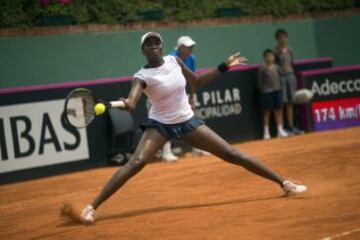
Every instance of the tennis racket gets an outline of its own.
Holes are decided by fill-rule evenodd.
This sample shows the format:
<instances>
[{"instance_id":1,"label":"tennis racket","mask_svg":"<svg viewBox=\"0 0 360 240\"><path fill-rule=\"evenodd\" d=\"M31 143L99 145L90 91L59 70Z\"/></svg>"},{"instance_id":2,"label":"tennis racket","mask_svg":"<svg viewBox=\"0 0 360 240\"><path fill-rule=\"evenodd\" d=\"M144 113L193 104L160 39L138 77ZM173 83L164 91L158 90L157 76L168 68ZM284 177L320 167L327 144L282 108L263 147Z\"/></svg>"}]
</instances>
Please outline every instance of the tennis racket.
<instances>
[{"instance_id":1,"label":"tennis racket","mask_svg":"<svg viewBox=\"0 0 360 240\"><path fill-rule=\"evenodd\" d=\"M76 88L70 92L66 98L64 107L65 119L67 123L73 127L78 128L84 128L88 126L92 122L96 116L95 112L95 108L96 104L101 103L105 105L105 109L113 107L124 107L124 101L122 100L118 101L114 101L108 102L97 99L92 93L89 89L83 88Z\"/></svg>"}]
</instances>

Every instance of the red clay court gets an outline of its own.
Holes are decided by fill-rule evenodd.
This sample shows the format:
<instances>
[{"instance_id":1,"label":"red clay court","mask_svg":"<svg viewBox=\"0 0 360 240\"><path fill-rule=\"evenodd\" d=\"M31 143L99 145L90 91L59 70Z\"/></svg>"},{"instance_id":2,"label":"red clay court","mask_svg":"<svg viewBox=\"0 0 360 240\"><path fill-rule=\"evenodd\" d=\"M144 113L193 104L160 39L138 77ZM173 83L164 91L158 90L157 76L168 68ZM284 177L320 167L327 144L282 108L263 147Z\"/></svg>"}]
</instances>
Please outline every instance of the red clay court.
<instances>
[{"instance_id":1,"label":"red clay court","mask_svg":"<svg viewBox=\"0 0 360 240\"><path fill-rule=\"evenodd\" d=\"M104 168L0 186L0 239L196 239L338 239L360 239L360 127L341 130L309 134L292 138L236 144L237 148L262 159L281 174L303 182L309 187L309 193L296 197L284 197L281 189L268 181L250 174L241 168L226 163L212 156L195 158L190 156L182 159L175 164L156 163L149 165L101 207L97 213L97 221L95 225L85 226L65 221L59 218L59 209L62 202L69 201L81 208L93 198L117 167Z\"/></svg>"}]
</instances>

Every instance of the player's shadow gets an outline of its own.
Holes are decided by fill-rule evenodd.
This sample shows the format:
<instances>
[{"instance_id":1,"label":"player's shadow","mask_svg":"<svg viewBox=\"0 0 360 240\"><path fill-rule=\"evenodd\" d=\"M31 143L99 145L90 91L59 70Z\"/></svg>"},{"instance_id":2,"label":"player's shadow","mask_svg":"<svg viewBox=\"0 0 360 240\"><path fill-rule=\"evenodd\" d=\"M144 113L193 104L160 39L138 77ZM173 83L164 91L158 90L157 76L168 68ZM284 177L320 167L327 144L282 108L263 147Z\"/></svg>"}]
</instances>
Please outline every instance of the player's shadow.
<instances>
[{"instance_id":1,"label":"player's shadow","mask_svg":"<svg viewBox=\"0 0 360 240\"><path fill-rule=\"evenodd\" d=\"M242 199L237 199L226 201L210 203L202 204L191 204L187 205L169 206L164 206L151 208L141 209L114 214L104 215L100 217L96 220L98 222L106 220L121 218L127 218L142 215L163 212L174 211L184 209L191 209L196 208L211 207L228 205L240 203L244 203L264 201L273 199L277 199L287 197L284 195L277 195L279 196L264 197L260 198Z\"/></svg>"}]
</instances>

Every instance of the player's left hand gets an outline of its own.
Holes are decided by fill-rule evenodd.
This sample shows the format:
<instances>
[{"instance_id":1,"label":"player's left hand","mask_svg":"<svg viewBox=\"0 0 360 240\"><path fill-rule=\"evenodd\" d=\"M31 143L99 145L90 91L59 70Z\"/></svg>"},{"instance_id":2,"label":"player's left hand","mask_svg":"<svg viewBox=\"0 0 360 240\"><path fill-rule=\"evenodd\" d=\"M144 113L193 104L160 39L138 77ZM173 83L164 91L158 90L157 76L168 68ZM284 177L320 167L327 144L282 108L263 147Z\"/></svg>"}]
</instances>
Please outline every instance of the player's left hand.
<instances>
[{"instance_id":1,"label":"player's left hand","mask_svg":"<svg viewBox=\"0 0 360 240\"><path fill-rule=\"evenodd\" d=\"M240 55L240 52L237 53L232 55L228 57L228 58L225 62L225 63L227 67L231 67L239 65L246 65L246 62L248 59Z\"/></svg>"}]
</instances>

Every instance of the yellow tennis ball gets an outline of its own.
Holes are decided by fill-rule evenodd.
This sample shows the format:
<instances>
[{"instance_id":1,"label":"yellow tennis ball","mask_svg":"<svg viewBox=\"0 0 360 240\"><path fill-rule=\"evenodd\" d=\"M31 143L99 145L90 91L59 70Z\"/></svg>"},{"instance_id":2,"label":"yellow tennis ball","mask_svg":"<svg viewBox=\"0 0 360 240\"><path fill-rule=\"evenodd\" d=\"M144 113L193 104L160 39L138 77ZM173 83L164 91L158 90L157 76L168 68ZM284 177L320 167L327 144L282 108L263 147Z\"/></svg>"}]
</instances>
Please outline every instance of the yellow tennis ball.
<instances>
[{"instance_id":1,"label":"yellow tennis ball","mask_svg":"<svg viewBox=\"0 0 360 240\"><path fill-rule=\"evenodd\" d=\"M97 103L94 108L95 113L96 115L100 115L104 113L106 109L106 106L102 103Z\"/></svg>"}]
</instances>

